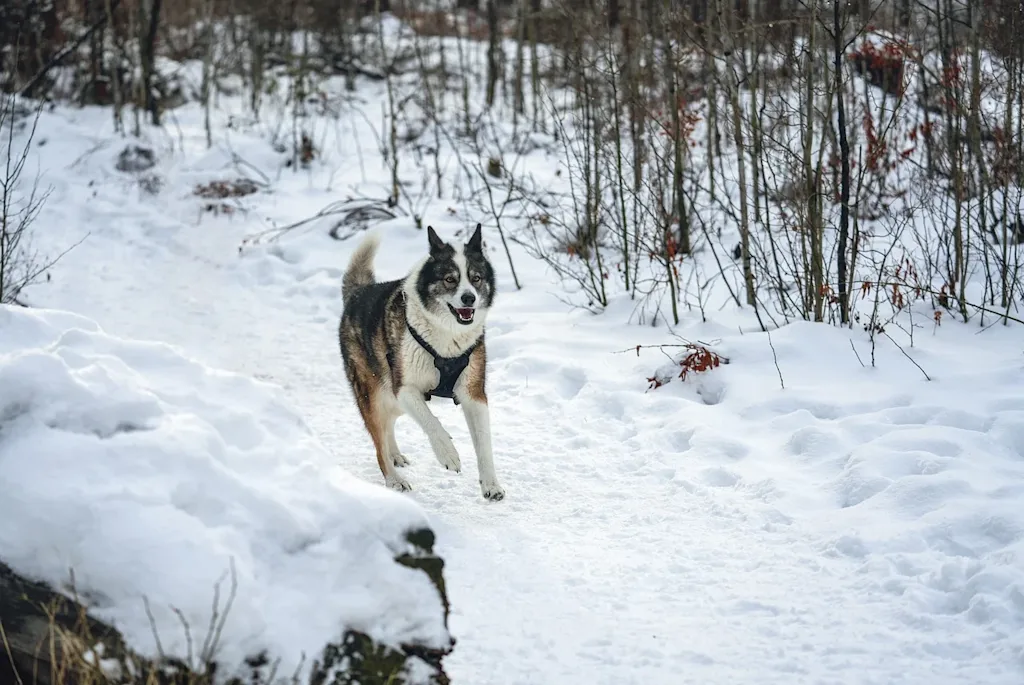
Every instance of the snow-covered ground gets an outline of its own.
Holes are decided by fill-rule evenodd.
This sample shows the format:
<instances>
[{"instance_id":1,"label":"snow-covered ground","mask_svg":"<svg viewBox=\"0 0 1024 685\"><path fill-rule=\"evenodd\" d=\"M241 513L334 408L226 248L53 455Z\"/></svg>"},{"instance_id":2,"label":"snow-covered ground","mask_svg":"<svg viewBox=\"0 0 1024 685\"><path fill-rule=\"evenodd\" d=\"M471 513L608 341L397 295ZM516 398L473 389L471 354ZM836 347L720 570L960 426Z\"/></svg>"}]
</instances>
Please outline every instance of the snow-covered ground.
<instances>
[{"instance_id":1,"label":"snow-covered ground","mask_svg":"<svg viewBox=\"0 0 1024 685\"><path fill-rule=\"evenodd\" d=\"M1024 678L1024 337L1019 327L968 327L919 309L913 346L853 330L801 323L760 334L746 313L687 314L674 334L708 344L731 362L710 372L650 390L647 378L665 370L667 350L634 348L674 342L667 329L625 325L634 302L618 297L600 317L567 307L551 273L514 244L511 253L524 289L516 291L494 224L484 224L501 291L488 327L489 388L497 470L508 498L491 504L479 496L468 434L457 407L436 399L430 406L448 428L468 465L459 475L437 465L424 435L405 417L398 422L398 441L413 463L404 472L438 536L437 551L445 558L455 650L445 663L455 683L524 684L830 683L1019 684ZM330 477L337 467L373 483L382 482L371 446L345 384L336 340L342 270L356 240L333 241L324 221L240 252L242 240L269 225L300 220L349 194L383 193L389 177L360 116L341 117L321 146L331 157L295 172L256 130L223 129L213 149L206 151L199 110L190 106L176 112L165 134L149 132L159 158L160 189L113 168L124 142L111 134L108 111L59 109L42 117L37 163L54 191L38 221L38 243L53 253L86 237L27 298L34 305L70 310L95 320L111 335L172 343L199 361L277 384L329 453L297 476L260 447L251 482L272 482L285 499L316 492L303 526L310 535L345 512L343 496L332 511ZM379 279L401 276L426 250L426 235L402 217L380 224ZM227 202L232 213L206 213L192 186L251 172L253 166L270 179L270 190ZM464 239L479 217L451 200L427 200L424 219L447 238ZM279 570L256 566L249 589L279 582ZM235 499L197 469L194 487ZM558 160L534 159L539 171L551 173ZM370 90L361 92L368 111L380 111ZM296 613L312 614L296 595Z\"/></svg>"}]
</instances>

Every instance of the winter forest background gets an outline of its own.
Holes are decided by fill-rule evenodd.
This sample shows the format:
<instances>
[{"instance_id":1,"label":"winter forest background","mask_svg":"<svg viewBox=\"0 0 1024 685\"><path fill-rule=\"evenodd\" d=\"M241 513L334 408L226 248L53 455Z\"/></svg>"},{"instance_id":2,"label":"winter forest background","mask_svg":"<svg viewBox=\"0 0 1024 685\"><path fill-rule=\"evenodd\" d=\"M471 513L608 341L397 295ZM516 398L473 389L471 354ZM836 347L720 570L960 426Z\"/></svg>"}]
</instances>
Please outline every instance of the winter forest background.
<instances>
[{"instance_id":1,"label":"winter forest background","mask_svg":"<svg viewBox=\"0 0 1024 685\"><path fill-rule=\"evenodd\" d=\"M420 221L430 199L473 203L501 227L523 220L501 237L527 245L562 275L576 304L600 310L614 293L628 292L639 301L634 320L679 320L680 312L734 304L755 307L764 327L799 318L878 328L914 301L928 301L940 317L1011 317L1021 299L1021 216L1024 42L1018 38L1022 7L1009 2L790 2L503 2L469 3L209 0L4 1L0 8L4 91L57 101L105 105L125 135L137 134L144 120L174 130L175 108L196 99L209 109L225 94L243 96L249 108L234 124L262 126L275 146L287 148L297 171L319 154L327 121L355 108L358 77L386 83L387 103L382 112L362 112L374 125L393 180L375 210ZM539 182L516 161L542 145L569 165L568 193ZM413 29L403 42L387 40L394 19ZM407 171L424 179L412 194L399 179ZM333 93L323 86L332 77L343 77L346 91Z\"/></svg>"}]
</instances>

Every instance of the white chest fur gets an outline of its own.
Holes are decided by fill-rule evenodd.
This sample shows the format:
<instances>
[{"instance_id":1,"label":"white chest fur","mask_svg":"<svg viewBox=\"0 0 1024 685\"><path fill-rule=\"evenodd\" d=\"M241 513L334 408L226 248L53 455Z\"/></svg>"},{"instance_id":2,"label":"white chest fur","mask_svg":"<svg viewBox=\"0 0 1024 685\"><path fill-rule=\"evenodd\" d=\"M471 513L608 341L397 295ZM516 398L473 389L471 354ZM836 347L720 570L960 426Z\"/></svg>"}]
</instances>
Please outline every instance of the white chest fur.
<instances>
[{"instance_id":1,"label":"white chest fur","mask_svg":"<svg viewBox=\"0 0 1024 685\"><path fill-rule=\"evenodd\" d=\"M433 357L421 346L415 340L407 330L402 343L402 386L411 387L424 392L434 389L439 384L440 374L434 363Z\"/></svg>"}]
</instances>

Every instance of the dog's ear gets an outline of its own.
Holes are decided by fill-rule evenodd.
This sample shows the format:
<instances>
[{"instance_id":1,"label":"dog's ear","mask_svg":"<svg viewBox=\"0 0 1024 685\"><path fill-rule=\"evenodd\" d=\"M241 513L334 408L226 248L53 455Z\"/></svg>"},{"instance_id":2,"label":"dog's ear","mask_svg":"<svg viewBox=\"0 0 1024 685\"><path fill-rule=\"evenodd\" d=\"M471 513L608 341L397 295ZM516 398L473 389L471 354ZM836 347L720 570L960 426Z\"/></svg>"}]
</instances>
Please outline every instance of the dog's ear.
<instances>
[{"instance_id":1,"label":"dog's ear","mask_svg":"<svg viewBox=\"0 0 1024 685\"><path fill-rule=\"evenodd\" d=\"M433 256L437 256L443 253L448 245L440 238L433 228L434 227L428 225L427 230L430 249L430 254Z\"/></svg>"},{"instance_id":2,"label":"dog's ear","mask_svg":"<svg viewBox=\"0 0 1024 685\"><path fill-rule=\"evenodd\" d=\"M480 223L478 223L474 231L466 245L465 250L467 252L471 252L479 254L483 254L482 247L482 227Z\"/></svg>"}]
</instances>

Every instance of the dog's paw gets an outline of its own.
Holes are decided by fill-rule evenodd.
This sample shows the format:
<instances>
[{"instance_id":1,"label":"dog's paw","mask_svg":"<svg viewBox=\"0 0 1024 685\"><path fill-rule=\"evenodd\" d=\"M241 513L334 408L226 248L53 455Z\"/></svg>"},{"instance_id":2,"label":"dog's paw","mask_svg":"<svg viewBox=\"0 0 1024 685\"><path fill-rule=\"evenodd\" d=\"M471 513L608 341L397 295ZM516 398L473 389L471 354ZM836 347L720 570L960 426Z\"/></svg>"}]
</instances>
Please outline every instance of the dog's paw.
<instances>
[{"instance_id":1,"label":"dog's paw","mask_svg":"<svg viewBox=\"0 0 1024 685\"><path fill-rule=\"evenodd\" d=\"M505 490L495 481L480 481L482 493L484 498L490 501L499 501L504 499L505 495Z\"/></svg>"},{"instance_id":2,"label":"dog's paw","mask_svg":"<svg viewBox=\"0 0 1024 685\"><path fill-rule=\"evenodd\" d=\"M394 465L399 468L407 466L411 463L407 457L403 454L399 452L392 453L392 460Z\"/></svg>"},{"instance_id":3,"label":"dog's paw","mask_svg":"<svg viewBox=\"0 0 1024 685\"><path fill-rule=\"evenodd\" d=\"M402 477L396 474L392 474L392 475L385 477L385 483L388 488L401 492L412 491L411 485Z\"/></svg>"},{"instance_id":4,"label":"dog's paw","mask_svg":"<svg viewBox=\"0 0 1024 685\"><path fill-rule=\"evenodd\" d=\"M449 436L445 436L432 441L432 447L438 460L447 470L451 470L457 472L461 472L461 463L460 458L452 440Z\"/></svg>"}]
</instances>

